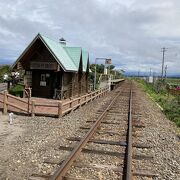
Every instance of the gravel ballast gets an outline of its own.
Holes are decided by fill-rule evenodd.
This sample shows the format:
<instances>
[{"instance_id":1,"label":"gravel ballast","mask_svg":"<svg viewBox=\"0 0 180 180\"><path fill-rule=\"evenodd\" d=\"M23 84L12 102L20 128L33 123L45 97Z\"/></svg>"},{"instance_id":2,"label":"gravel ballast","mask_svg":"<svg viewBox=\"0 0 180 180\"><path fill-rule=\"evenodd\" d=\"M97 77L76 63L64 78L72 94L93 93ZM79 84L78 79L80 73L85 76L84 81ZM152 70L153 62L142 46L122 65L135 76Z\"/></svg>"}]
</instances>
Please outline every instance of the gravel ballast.
<instances>
[{"instance_id":1,"label":"gravel ballast","mask_svg":"<svg viewBox=\"0 0 180 180\"><path fill-rule=\"evenodd\" d=\"M94 120L97 116L96 112L108 101L111 99L110 94L105 97L102 97L94 101L59 119L47 117L35 117L35 118L24 116L16 116L13 126L8 124L8 115L0 115L0 179L6 179L15 180L28 179L33 174L50 174L58 164L53 164L53 163L62 161L69 153L69 151L60 151L58 146L74 146L76 142L66 140L69 137L82 137L85 131L83 129L80 133L80 126L87 126L86 120ZM164 116L162 112L152 100L136 85L136 99L138 99L138 103L140 114L140 120L144 123L145 128L136 129L134 132L140 136L134 141L152 146L150 149L145 149L133 148L133 154L143 154L150 155L154 157L152 160L144 161L133 160L133 168L138 169L147 169L159 175L153 179L164 180L176 180L180 179L180 158L179 154L180 150L180 142L177 136L178 132L178 128ZM96 176L91 176L95 179L102 179L102 175L110 172L104 170L101 173L100 169L96 174ZM98 163L96 155L93 155L92 163ZM121 160L119 160L114 157L115 161L117 161L117 165L121 164ZM117 175L112 172L110 174L115 176L111 179L117 178ZM108 164L110 165L111 156L109 158ZM147 179L143 178L137 177L137 179ZM105 134L103 138L108 138ZM107 125L102 126L107 128ZM103 162L102 164L107 164Z\"/></svg>"},{"instance_id":2,"label":"gravel ballast","mask_svg":"<svg viewBox=\"0 0 180 180\"><path fill-rule=\"evenodd\" d=\"M141 135L141 138L135 138L140 142L138 143L143 143L153 147L149 149L137 149L133 152L136 154L143 154L153 156L153 160L147 161L135 161L135 165L136 169L147 169L153 172L159 176L153 178L155 179L164 180L180 180L180 142L177 137L179 130L171 121L167 119L161 110L156 103L152 101L142 89L136 84L136 88L138 88L136 95L139 102L138 103L141 115L140 119L144 124L146 128L140 129L139 135ZM141 179L147 179L145 178L138 178Z\"/></svg>"}]
</instances>

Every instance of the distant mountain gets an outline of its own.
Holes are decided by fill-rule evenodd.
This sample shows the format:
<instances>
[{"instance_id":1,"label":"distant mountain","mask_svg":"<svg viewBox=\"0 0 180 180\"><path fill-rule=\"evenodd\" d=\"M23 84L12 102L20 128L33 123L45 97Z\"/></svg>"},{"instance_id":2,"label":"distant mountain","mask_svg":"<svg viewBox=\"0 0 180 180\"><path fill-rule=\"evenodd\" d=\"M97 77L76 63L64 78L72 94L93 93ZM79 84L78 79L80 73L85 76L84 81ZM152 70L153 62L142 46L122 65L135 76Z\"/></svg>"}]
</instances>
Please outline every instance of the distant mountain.
<instances>
[{"instance_id":1,"label":"distant mountain","mask_svg":"<svg viewBox=\"0 0 180 180\"><path fill-rule=\"evenodd\" d=\"M136 71L126 71L125 76L129 77L133 76L137 76L135 77L140 76L142 77L143 76L149 76L149 72L139 72L139 73ZM169 73L168 72L167 77L180 77L180 73ZM154 76L161 76L161 73L155 73Z\"/></svg>"},{"instance_id":2,"label":"distant mountain","mask_svg":"<svg viewBox=\"0 0 180 180\"><path fill-rule=\"evenodd\" d=\"M180 74L175 74L171 75L168 75L168 77L175 77L180 78Z\"/></svg>"},{"instance_id":3,"label":"distant mountain","mask_svg":"<svg viewBox=\"0 0 180 180\"><path fill-rule=\"evenodd\" d=\"M0 65L12 65L13 64L12 60L4 60L0 59Z\"/></svg>"}]
</instances>

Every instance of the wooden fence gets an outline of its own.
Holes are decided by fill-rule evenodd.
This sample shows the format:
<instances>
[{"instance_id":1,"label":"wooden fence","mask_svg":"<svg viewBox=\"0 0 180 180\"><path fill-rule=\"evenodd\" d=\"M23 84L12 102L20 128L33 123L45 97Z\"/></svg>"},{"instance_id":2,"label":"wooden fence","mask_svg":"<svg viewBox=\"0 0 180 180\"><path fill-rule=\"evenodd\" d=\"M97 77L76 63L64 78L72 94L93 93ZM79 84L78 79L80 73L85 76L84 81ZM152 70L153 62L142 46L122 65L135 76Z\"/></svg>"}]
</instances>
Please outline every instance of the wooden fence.
<instances>
[{"instance_id":1,"label":"wooden fence","mask_svg":"<svg viewBox=\"0 0 180 180\"><path fill-rule=\"evenodd\" d=\"M6 90L2 93L0 93L0 107L2 110L5 115L8 111L9 111L31 115L33 118L35 115L52 116L61 117L67 113L70 112L74 111L76 108L80 107L85 104L95 99L105 95L108 93L108 88L104 88L106 89L101 89L84 95L77 98L71 99L68 101L51 101L51 103L40 103L30 99L24 99L8 94Z\"/></svg>"},{"instance_id":2,"label":"wooden fence","mask_svg":"<svg viewBox=\"0 0 180 180\"><path fill-rule=\"evenodd\" d=\"M180 90L173 89L169 89L169 93L173 95L180 95Z\"/></svg>"}]
</instances>

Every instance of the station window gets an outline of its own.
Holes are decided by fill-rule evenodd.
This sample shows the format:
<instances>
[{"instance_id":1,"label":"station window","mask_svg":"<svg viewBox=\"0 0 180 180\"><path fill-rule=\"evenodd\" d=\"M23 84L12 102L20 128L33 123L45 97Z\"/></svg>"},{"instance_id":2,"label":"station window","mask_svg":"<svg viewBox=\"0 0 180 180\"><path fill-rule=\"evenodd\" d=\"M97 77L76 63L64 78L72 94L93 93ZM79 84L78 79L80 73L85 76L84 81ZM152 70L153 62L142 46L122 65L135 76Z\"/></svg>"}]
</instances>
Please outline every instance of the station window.
<instances>
[{"instance_id":1,"label":"station window","mask_svg":"<svg viewBox=\"0 0 180 180\"><path fill-rule=\"evenodd\" d=\"M47 74L41 74L40 81L40 86L49 86L50 80L50 74L46 73Z\"/></svg>"}]
</instances>

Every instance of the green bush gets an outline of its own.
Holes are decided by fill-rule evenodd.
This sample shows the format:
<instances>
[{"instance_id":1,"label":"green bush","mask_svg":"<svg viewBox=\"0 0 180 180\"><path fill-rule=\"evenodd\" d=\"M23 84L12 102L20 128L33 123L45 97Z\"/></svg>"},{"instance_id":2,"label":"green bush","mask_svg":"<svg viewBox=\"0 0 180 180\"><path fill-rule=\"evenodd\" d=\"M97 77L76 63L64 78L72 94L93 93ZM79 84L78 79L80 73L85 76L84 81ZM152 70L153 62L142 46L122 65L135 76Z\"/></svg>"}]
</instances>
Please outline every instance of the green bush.
<instances>
[{"instance_id":1,"label":"green bush","mask_svg":"<svg viewBox=\"0 0 180 180\"><path fill-rule=\"evenodd\" d=\"M169 119L176 123L179 128L180 126L180 108L178 100L179 100L178 97L175 97L175 98L168 101L168 99L164 104L163 109L164 107L164 112Z\"/></svg>"},{"instance_id":2,"label":"green bush","mask_svg":"<svg viewBox=\"0 0 180 180\"><path fill-rule=\"evenodd\" d=\"M23 86L18 84L18 85L15 86L10 89L9 92L11 94L19 97L23 97L24 86L23 88Z\"/></svg>"},{"instance_id":3,"label":"green bush","mask_svg":"<svg viewBox=\"0 0 180 180\"><path fill-rule=\"evenodd\" d=\"M180 127L180 95L178 96L173 96L169 95L168 97L168 93L166 89L166 84L162 81L157 81L154 85L146 82L143 80L137 80L137 82L141 85L145 92L147 92L154 100L155 101L162 106L164 112L167 117L172 121L179 127Z\"/></svg>"}]
</instances>

